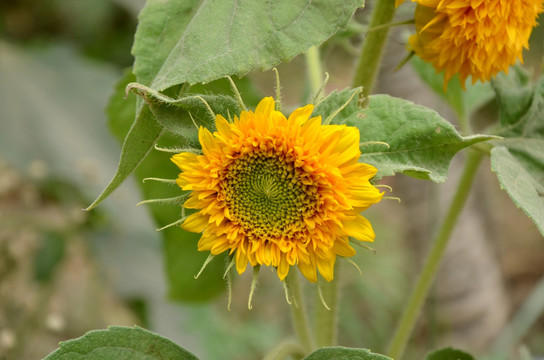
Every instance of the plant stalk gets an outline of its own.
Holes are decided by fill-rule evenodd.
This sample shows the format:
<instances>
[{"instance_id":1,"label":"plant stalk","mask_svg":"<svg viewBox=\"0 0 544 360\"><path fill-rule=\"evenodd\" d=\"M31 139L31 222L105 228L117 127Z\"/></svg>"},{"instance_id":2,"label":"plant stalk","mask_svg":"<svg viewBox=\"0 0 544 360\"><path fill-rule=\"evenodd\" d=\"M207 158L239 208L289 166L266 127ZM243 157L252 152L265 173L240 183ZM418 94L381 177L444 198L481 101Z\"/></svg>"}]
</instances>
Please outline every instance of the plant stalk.
<instances>
[{"instance_id":1,"label":"plant stalk","mask_svg":"<svg viewBox=\"0 0 544 360\"><path fill-rule=\"evenodd\" d=\"M314 97L320 89L323 82L323 74L324 74L320 57L319 48L316 46L312 46L305 55L306 62L308 74L308 78L311 92Z\"/></svg>"},{"instance_id":2,"label":"plant stalk","mask_svg":"<svg viewBox=\"0 0 544 360\"><path fill-rule=\"evenodd\" d=\"M389 31L389 27L383 25L391 23L394 17L395 11L395 0L376 0L369 27L373 31L368 31L361 50L361 54L359 60L353 80L352 87L363 86L363 97L367 98L372 92L375 80L377 76L381 62L386 41Z\"/></svg>"},{"instance_id":3,"label":"plant stalk","mask_svg":"<svg viewBox=\"0 0 544 360\"><path fill-rule=\"evenodd\" d=\"M331 282L324 281L319 284L318 293L316 294L315 317L315 335L318 348L332 346L336 345L337 339L338 312L339 284L339 267L337 262L335 268L334 277Z\"/></svg>"},{"instance_id":4,"label":"plant stalk","mask_svg":"<svg viewBox=\"0 0 544 360\"><path fill-rule=\"evenodd\" d=\"M439 232L430 251L423 269L405 309L389 347L387 355L397 360L400 360L404 352L407 343L420 313L422 307L427 296L453 230L460 214L466 202L480 163L483 157L482 152L469 150L465 165L464 171L460 180L458 187Z\"/></svg>"},{"instance_id":5,"label":"plant stalk","mask_svg":"<svg viewBox=\"0 0 544 360\"><path fill-rule=\"evenodd\" d=\"M300 343L307 353L310 353L315 347L315 342L310 331L305 304L300 286L298 275L295 271L291 270L285 279L285 281L291 297L290 302L292 320L295 332Z\"/></svg>"}]
</instances>

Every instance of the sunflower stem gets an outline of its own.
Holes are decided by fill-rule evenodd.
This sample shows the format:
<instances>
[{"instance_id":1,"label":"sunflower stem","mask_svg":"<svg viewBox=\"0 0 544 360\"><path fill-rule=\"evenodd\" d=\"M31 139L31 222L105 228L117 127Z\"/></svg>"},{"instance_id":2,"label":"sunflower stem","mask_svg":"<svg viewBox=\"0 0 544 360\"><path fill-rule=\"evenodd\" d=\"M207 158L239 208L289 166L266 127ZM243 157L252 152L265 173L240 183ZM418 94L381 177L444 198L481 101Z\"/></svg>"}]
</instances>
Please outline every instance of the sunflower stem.
<instances>
[{"instance_id":1,"label":"sunflower stem","mask_svg":"<svg viewBox=\"0 0 544 360\"><path fill-rule=\"evenodd\" d=\"M369 27L373 31L368 31L361 50L361 54L359 60L353 80L352 87L357 87L362 86L365 99L371 94L373 89L375 80L377 76L390 26L383 27L383 25L391 23L395 13L395 0L376 0Z\"/></svg>"},{"instance_id":2,"label":"sunflower stem","mask_svg":"<svg viewBox=\"0 0 544 360\"><path fill-rule=\"evenodd\" d=\"M292 302L290 305L292 318L294 329L300 343L308 354L315 348L315 342L310 331L307 313L299 281L298 275L295 271L290 271L284 281L285 281L291 295Z\"/></svg>"},{"instance_id":3,"label":"sunflower stem","mask_svg":"<svg viewBox=\"0 0 544 360\"><path fill-rule=\"evenodd\" d=\"M319 48L315 46L312 46L305 55L306 61L311 94L316 98L316 104L318 100L319 101L321 89L321 86L323 82L323 74L324 74L320 57Z\"/></svg>"},{"instance_id":4,"label":"sunflower stem","mask_svg":"<svg viewBox=\"0 0 544 360\"><path fill-rule=\"evenodd\" d=\"M337 305L338 301L339 288L338 284L339 280L339 274L338 263L335 267L334 276L333 280L329 282L324 281L319 284L319 289L316 300L315 311L315 335L318 348L332 346L336 345L337 337L338 311Z\"/></svg>"},{"instance_id":5,"label":"sunflower stem","mask_svg":"<svg viewBox=\"0 0 544 360\"><path fill-rule=\"evenodd\" d=\"M461 112L457 112L457 117L459 125L462 135L467 136L473 133L469 122L469 118L468 118L466 109L465 109Z\"/></svg>"},{"instance_id":6,"label":"sunflower stem","mask_svg":"<svg viewBox=\"0 0 544 360\"><path fill-rule=\"evenodd\" d=\"M402 356L421 309L428 294L434 278L439 266L449 240L459 216L466 202L480 163L483 157L481 152L473 151L469 151L466 161L464 171L460 180L458 187L439 232L427 257L427 260L405 309L391 342L387 354L394 359L400 360Z\"/></svg>"}]
</instances>

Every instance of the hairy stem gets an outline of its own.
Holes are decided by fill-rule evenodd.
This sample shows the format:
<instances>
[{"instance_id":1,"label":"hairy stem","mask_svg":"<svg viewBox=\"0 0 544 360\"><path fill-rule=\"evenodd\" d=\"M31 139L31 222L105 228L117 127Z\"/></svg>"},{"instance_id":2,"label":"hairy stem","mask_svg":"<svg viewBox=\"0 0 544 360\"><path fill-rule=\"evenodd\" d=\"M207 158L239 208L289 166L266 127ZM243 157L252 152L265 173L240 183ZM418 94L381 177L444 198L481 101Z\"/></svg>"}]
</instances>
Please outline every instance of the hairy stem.
<instances>
[{"instance_id":1,"label":"hairy stem","mask_svg":"<svg viewBox=\"0 0 544 360\"><path fill-rule=\"evenodd\" d=\"M366 98L372 92L379 69L386 41L389 31L389 27L384 25L392 22L395 12L395 0L376 0L369 27L372 31L367 32L361 51L361 53L353 80L353 87L363 86L363 94Z\"/></svg>"},{"instance_id":2,"label":"hairy stem","mask_svg":"<svg viewBox=\"0 0 544 360\"><path fill-rule=\"evenodd\" d=\"M299 282L298 274L294 271L290 271L285 279L291 298L291 312L294 329L300 343L308 354L315 348L315 342L310 331L305 304Z\"/></svg>"},{"instance_id":3,"label":"hairy stem","mask_svg":"<svg viewBox=\"0 0 544 360\"><path fill-rule=\"evenodd\" d=\"M480 163L483 157L481 152L473 151L469 151L464 170L461 178L458 187L439 232L436 237L425 264L411 296L404 310L404 312L393 337L388 351L388 355L393 358L399 360L403 353L429 291L438 268L455 225L467 199Z\"/></svg>"},{"instance_id":4,"label":"hairy stem","mask_svg":"<svg viewBox=\"0 0 544 360\"><path fill-rule=\"evenodd\" d=\"M318 348L336 345L337 337L338 313L338 306L337 306L339 294L339 267L337 263L335 267L335 272L334 279L330 282L323 281L319 285L319 290L316 296L315 317L315 334Z\"/></svg>"}]
</instances>

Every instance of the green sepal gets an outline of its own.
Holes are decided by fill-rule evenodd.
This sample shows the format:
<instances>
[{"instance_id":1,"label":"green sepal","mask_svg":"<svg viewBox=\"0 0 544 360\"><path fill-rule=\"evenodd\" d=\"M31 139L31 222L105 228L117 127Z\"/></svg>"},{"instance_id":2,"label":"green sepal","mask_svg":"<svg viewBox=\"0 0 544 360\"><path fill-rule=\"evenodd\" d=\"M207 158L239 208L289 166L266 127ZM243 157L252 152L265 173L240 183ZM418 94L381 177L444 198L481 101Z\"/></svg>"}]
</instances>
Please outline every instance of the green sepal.
<instances>
[{"instance_id":1,"label":"green sepal","mask_svg":"<svg viewBox=\"0 0 544 360\"><path fill-rule=\"evenodd\" d=\"M136 83L130 83L126 89L127 93L131 91L143 98L150 108L156 119L165 129L176 135L179 135L186 139L190 144L198 147L198 131L201 126L207 128L211 131L215 131L215 115L220 114L227 118L239 114L241 110L239 104L234 97L223 95L188 94L176 99L172 98L140 84Z\"/></svg>"}]
</instances>

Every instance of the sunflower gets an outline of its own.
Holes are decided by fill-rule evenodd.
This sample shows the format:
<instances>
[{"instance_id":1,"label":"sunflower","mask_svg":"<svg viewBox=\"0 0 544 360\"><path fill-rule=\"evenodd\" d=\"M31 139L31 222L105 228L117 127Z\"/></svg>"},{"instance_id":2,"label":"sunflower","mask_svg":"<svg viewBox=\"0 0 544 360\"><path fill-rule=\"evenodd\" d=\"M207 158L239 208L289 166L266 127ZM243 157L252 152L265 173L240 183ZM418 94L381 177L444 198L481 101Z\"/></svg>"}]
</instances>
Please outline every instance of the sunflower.
<instances>
[{"instance_id":1,"label":"sunflower","mask_svg":"<svg viewBox=\"0 0 544 360\"><path fill-rule=\"evenodd\" d=\"M536 19L543 10L544 0L411 0L418 3L415 12L416 34L410 37L409 42L411 49L424 60L431 63L438 72L445 71L445 85L455 74L459 74L461 83L464 87L466 77L472 76L472 82L488 80L500 71L508 71L509 66L515 63L518 59L523 63L522 54L523 49L528 47L528 41L533 27L537 24ZM396 0L396 6L400 5L405 0Z\"/></svg>"},{"instance_id":2,"label":"sunflower","mask_svg":"<svg viewBox=\"0 0 544 360\"><path fill-rule=\"evenodd\" d=\"M292 266L296 265L309 281L317 282L317 270L326 281L334 279L333 269L337 256L348 257L356 254L349 241L350 237L362 241L373 241L375 236L370 222L359 213L381 200L383 194L369 182L377 170L373 166L359 162L359 130L343 125L322 125L320 116L310 118L314 105L307 105L294 111L288 118L276 110L273 98L268 97L261 100L255 111L244 111L230 123L220 114L215 119L217 131L212 134L208 129L201 127L198 134L203 154L184 152L172 156L172 160L181 170L176 182L182 190L192 191L183 207L197 210L185 219L181 226L185 230L202 234L198 244L198 251L210 251L213 256L228 251L235 260L238 273L244 273L248 263L252 266L264 265L275 267L280 280L284 279Z\"/></svg>"}]
</instances>

